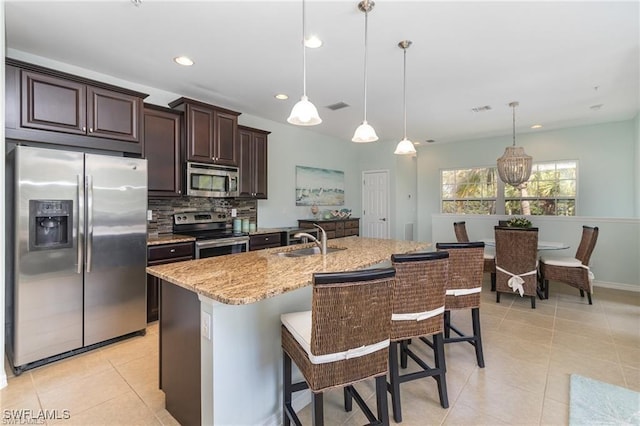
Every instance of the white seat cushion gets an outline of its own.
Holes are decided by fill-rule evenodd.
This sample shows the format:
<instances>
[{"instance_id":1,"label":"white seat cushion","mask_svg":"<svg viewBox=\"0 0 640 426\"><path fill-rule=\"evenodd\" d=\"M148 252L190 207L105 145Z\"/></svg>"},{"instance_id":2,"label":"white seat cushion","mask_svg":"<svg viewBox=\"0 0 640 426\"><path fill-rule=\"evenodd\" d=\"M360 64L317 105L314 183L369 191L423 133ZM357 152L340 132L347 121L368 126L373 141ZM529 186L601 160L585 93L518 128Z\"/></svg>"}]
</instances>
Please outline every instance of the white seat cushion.
<instances>
[{"instance_id":1,"label":"white seat cushion","mask_svg":"<svg viewBox=\"0 0 640 426\"><path fill-rule=\"evenodd\" d=\"M582 267L582 262L576 258L564 257L541 257L541 261L547 265L567 267Z\"/></svg>"},{"instance_id":2,"label":"white seat cushion","mask_svg":"<svg viewBox=\"0 0 640 426\"><path fill-rule=\"evenodd\" d=\"M347 350L347 351L323 355L315 355L311 353L310 344L311 346L311 323L312 315L311 311L305 311L303 312L288 313L280 315L282 324L283 324L306 353L309 359L312 364L321 364L339 361L358 357L370 354L388 347L390 343L390 338L377 343Z\"/></svg>"},{"instance_id":3,"label":"white seat cushion","mask_svg":"<svg viewBox=\"0 0 640 426\"><path fill-rule=\"evenodd\" d=\"M486 251L483 255L483 259L495 259L495 255L491 253L486 253Z\"/></svg>"}]
</instances>

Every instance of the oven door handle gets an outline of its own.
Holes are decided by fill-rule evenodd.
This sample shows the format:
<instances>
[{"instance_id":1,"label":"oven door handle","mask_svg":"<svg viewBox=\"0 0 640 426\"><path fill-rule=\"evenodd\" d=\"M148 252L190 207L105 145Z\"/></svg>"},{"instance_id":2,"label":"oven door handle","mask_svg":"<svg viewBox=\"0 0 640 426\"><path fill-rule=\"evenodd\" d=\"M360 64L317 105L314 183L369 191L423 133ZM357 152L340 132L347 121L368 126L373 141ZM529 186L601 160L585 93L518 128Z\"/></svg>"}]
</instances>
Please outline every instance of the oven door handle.
<instances>
[{"instance_id":1,"label":"oven door handle","mask_svg":"<svg viewBox=\"0 0 640 426\"><path fill-rule=\"evenodd\" d=\"M201 248L216 247L234 245L243 245L248 243L249 239L228 238L228 239L223 238L223 239L206 240L202 241L196 241L196 245Z\"/></svg>"}]
</instances>

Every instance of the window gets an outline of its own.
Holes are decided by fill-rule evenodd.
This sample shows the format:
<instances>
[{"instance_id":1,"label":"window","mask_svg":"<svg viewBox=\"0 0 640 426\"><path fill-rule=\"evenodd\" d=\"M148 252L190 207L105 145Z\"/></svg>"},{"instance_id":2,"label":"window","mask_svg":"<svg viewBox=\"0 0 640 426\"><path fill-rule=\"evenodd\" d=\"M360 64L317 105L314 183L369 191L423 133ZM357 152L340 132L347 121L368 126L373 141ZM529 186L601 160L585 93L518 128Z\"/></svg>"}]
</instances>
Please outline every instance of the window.
<instances>
[{"instance_id":1,"label":"window","mask_svg":"<svg viewBox=\"0 0 640 426\"><path fill-rule=\"evenodd\" d=\"M575 216L575 210L577 179L577 161L572 161L537 163L533 165L531 177L527 183L516 188L506 184L504 190L505 202L505 215L542 215Z\"/></svg>"},{"instance_id":2,"label":"window","mask_svg":"<svg viewBox=\"0 0 640 426\"><path fill-rule=\"evenodd\" d=\"M495 214L518 215L553 215L572 216L576 215L577 161L558 161L554 162L534 163L532 170L532 174L528 182L516 188L504 184L499 180L496 167L486 167L446 170L441 170L441 212L457 214Z\"/></svg>"},{"instance_id":3,"label":"window","mask_svg":"<svg viewBox=\"0 0 640 426\"><path fill-rule=\"evenodd\" d=\"M442 170L441 175L442 189L441 196L442 204L441 213L471 214L495 214L497 195L497 169L494 167L486 168L475 168L452 170Z\"/></svg>"}]
</instances>

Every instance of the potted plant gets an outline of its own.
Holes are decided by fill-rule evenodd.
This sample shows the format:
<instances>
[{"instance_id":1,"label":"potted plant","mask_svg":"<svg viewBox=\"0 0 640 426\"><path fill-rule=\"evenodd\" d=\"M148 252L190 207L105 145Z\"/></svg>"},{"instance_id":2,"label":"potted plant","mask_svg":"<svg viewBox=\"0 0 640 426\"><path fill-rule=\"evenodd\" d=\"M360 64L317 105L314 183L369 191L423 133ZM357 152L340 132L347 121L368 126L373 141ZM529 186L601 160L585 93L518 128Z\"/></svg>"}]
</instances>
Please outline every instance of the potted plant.
<instances>
[{"instance_id":1,"label":"potted plant","mask_svg":"<svg viewBox=\"0 0 640 426\"><path fill-rule=\"evenodd\" d=\"M527 219L524 217L513 217L507 222L507 226L512 227L526 228L530 228L532 225L531 221Z\"/></svg>"}]
</instances>

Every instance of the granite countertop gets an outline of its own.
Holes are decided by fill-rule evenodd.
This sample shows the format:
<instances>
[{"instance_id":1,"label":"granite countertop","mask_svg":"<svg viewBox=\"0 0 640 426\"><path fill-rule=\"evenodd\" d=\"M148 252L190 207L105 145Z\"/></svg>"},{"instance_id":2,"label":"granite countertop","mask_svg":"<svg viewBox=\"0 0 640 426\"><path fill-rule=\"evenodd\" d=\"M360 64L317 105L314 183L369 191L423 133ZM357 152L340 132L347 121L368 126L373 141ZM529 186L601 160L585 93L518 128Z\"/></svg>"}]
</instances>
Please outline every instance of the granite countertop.
<instances>
[{"instance_id":1,"label":"granite countertop","mask_svg":"<svg viewBox=\"0 0 640 426\"><path fill-rule=\"evenodd\" d=\"M368 238L352 236L328 241L328 246L347 249L320 255L300 257L282 257L275 253L314 246L310 244L274 248L223 256L200 259L147 267L147 273L222 303L233 305L249 304L310 285L313 272L338 272L366 268L390 259L391 254L424 250L431 245L425 242L404 241Z\"/></svg>"},{"instance_id":2,"label":"granite countertop","mask_svg":"<svg viewBox=\"0 0 640 426\"><path fill-rule=\"evenodd\" d=\"M195 237L176 234L161 234L154 236L147 236L147 246L175 243L190 242L195 241Z\"/></svg>"}]
</instances>

